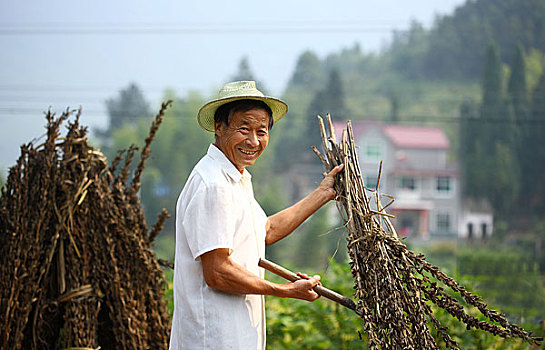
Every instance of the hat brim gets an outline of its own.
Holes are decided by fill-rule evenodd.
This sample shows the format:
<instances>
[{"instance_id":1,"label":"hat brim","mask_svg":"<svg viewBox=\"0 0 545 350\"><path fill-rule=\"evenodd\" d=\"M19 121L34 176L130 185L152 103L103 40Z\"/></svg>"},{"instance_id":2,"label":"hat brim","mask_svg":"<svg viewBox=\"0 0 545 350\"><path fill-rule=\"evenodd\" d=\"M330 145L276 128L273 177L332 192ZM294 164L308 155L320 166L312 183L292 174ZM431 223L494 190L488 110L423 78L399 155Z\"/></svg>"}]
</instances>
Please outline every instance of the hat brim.
<instances>
[{"instance_id":1,"label":"hat brim","mask_svg":"<svg viewBox=\"0 0 545 350\"><path fill-rule=\"evenodd\" d=\"M247 99L264 101L270 109L271 108L274 124L284 117L288 110L288 107L286 103L278 99L266 96L237 96L235 97L230 97L214 100L207 103L199 110L197 118L200 126L207 131L214 132L214 115L216 111L221 105L238 100L243 100Z\"/></svg>"}]
</instances>

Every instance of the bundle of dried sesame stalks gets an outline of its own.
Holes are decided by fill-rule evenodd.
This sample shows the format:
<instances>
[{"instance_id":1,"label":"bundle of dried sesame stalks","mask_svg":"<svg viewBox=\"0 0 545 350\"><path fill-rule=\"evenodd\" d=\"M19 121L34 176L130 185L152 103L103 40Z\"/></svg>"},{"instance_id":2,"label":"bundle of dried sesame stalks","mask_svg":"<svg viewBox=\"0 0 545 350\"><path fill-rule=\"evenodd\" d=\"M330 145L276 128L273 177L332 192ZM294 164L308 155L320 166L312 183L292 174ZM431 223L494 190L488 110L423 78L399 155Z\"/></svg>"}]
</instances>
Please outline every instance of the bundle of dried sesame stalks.
<instances>
[{"instance_id":1,"label":"bundle of dried sesame stalks","mask_svg":"<svg viewBox=\"0 0 545 350\"><path fill-rule=\"evenodd\" d=\"M130 165L137 148L128 149L123 164L121 155L109 166L104 155L90 146L87 137L87 129L79 124L80 111L73 122L69 122L66 136L60 137L60 126L74 114L68 110L57 118L51 112L47 113L47 137L42 145L29 144L22 146L17 164L10 169L8 180L0 195L0 349L167 349L170 330L167 306L164 298L166 282L158 260L150 248L168 215L165 210L161 213L155 226L151 230L147 227L139 197L140 180L150 151L150 147L169 103L164 103L152 124L136 170L132 172Z\"/></svg>"},{"instance_id":2,"label":"bundle of dried sesame stalks","mask_svg":"<svg viewBox=\"0 0 545 350\"><path fill-rule=\"evenodd\" d=\"M385 209L391 202L383 207L376 183L376 191L366 188L361 175L350 121L343 132L341 141L337 142L329 114L327 120L329 134L325 129L323 119L319 117L325 155L314 149L328 171L339 164L344 164L344 170L337 179L335 188L339 196L339 208L348 232L348 248L355 285L357 304L365 324L364 329L368 334L370 349L439 349L430 327L435 328L438 338L442 338L447 348L458 349L458 345L448 332L448 328L441 324L432 312L431 303L445 310L451 315L466 324L468 329L475 328L503 337L517 337L537 345L542 339L534 337L519 326L509 323L505 316L490 308L477 296L468 291L433 265L426 261L424 256L413 253L400 241ZM459 300L464 300L466 304L477 308L486 320L480 320L468 314ZM451 294L461 296L459 299Z\"/></svg>"}]
</instances>

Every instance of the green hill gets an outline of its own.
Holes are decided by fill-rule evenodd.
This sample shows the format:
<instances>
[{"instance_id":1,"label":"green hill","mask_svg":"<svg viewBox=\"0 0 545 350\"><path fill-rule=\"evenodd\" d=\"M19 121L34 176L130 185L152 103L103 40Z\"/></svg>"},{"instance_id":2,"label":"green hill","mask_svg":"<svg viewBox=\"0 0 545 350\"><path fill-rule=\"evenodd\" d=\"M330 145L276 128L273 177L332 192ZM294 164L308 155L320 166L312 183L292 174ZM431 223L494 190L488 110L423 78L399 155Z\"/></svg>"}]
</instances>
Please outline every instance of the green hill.
<instances>
[{"instance_id":1,"label":"green hill","mask_svg":"<svg viewBox=\"0 0 545 350\"><path fill-rule=\"evenodd\" d=\"M531 91L536 84L543 69L545 46L545 0L478 0L466 2L449 15L438 17L432 27L427 29L417 22L413 23L408 31L395 32L390 47L379 53L364 53L357 44L321 59L310 50L301 54L284 94L290 106L290 124L286 127L299 135L308 131L309 125L313 123L318 108L320 114L331 112L337 118L357 120L362 119L374 119L423 124L440 124L447 130L453 144L457 144L455 133L461 104L465 101L481 101L480 85L486 49L490 43L495 42L499 48L507 81L510 66L518 44L522 45L526 54L528 90ZM329 109L332 101L321 101L322 111L316 106L315 96L329 85L328 76L334 68L341 75L343 95L335 97L344 102L344 115L340 116Z\"/></svg>"}]
</instances>

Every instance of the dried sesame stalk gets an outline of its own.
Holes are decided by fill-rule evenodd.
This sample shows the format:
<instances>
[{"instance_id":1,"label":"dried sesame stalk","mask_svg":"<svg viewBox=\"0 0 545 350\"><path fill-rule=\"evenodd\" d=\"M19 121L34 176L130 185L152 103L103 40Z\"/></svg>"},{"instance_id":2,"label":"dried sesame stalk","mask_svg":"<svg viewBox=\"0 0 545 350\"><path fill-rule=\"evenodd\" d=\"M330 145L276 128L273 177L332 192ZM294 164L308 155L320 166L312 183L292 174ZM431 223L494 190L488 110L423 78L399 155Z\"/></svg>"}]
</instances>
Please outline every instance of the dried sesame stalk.
<instances>
[{"instance_id":1,"label":"dried sesame stalk","mask_svg":"<svg viewBox=\"0 0 545 350\"><path fill-rule=\"evenodd\" d=\"M164 210L150 232L147 227L138 193L142 172L161 119L169 103L165 103L152 126L141 155L137 170L129 185L131 161L137 149L131 146L123 161L122 152L109 167L103 154L89 145L86 128L79 126L79 110L73 122L69 122L66 137L60 137L60 127L74 112L67 110L58 118L48 111L46 140L40 146L30 143L21 147L21 156L10 170L6 185L1 189L0 202L0 349L56 349L60 348L119 349L168 349L170 325L167 307L164 297L166 286L163 272L151 248L154 239L160 232L168 215Z\"/></svg>"},{"instance_id":2,"label":"dried sesame stalk","mask_svg":"<svg viewBox=\"0 0 545 350\"><path fill-rule=\"evenodd\" d=\"M439 349L430 329L434 328L449 349L458 349L456 342L448 333L448 329L433 314L430 305L435 304L471 328L478 329L503 337L517 337L536 345L543 339L535 337L520 327L509 322L505 316L490 308L476 296L428 262L423 255L412 252L400 240L385 210L393 201L392 196L381 196L378 183L373 191L365 186L359 164L350 120L342 134L342 140L337 142L331 119L327 114L327 131L321 117L318 117L322 136L324 154L314 147L327 172L340 163L344 164L344 172L337 177L335 188L339 197L338 206L348 232L347 243L354 283L355 293L364 323L364 329L368 334L370 349ZM479 320L466 312L462 303L450 294L459 295L466 305L476 307L486 320ZM386 197L391 199L383 206Z\"/></svg>"}]
</instances>

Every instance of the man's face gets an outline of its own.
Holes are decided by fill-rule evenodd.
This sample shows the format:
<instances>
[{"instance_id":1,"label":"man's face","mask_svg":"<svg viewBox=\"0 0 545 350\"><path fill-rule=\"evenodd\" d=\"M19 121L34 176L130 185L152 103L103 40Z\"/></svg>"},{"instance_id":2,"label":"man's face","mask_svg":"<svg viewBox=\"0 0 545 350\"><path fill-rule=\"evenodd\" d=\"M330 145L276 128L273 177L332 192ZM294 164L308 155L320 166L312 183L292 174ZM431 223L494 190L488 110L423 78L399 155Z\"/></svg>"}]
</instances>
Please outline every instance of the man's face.
<instances>
[{"instance_id":1,"label":"man's face","mask_svg":"<svg viewBox=\"0 0 545 350\"><path fill-rule=\"evenodd\" d=\"M245 167L253 165L258 158L267 146L269 137L268 133L269 115L264 109L253 109L248 111L237 111L232 114L229 126L225 126L222 122L215 122L215 133L217 136L215 144L237 168L241 173Z\"/></svg>"}]
</instances>

